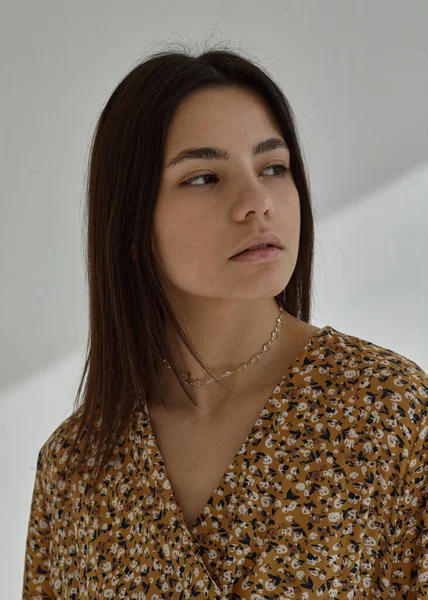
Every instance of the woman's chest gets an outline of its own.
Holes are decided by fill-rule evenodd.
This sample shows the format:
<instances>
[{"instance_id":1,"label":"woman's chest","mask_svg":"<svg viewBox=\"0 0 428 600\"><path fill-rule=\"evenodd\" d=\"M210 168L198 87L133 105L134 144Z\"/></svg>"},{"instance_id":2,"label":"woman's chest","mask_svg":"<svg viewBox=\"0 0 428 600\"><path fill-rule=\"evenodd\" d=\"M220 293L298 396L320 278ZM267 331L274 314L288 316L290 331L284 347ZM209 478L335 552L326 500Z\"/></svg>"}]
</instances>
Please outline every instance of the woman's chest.
<instances>
[{"instance_id":1,"label":"woman's chest","mask_svg":"<svg viewBox=\"0 0 428 600\"><path fill-rule=\"evenodd\" d=\"M165 470L165 474L168 479L186 524L190 531L213 495L226 480L234 475L235 459L248 448L255 425L266 402L267 397L262 395L263 403L251 400L238 411L230 411L227 415L214 419L208 424L206 420L190 419L180 421L166 418L159 418L151 424Z\"/></svg>"}]
</instances>

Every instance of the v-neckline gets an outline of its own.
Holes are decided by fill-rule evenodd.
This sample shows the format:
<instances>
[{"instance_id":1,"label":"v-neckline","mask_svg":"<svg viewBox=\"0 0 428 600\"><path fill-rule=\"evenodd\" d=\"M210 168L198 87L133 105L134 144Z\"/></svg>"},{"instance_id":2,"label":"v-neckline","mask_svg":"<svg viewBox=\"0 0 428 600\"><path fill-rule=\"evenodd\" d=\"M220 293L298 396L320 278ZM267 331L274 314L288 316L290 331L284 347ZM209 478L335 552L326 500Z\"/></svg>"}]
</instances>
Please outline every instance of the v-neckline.
<instances>
[{"instance_id":1,"label":"v-neckline","mask_svg":"<svg viewBox=\"0 0 428 600\"><path fill-rule=\"evenodd\" d=\"M274 387L254 423L246 438L237 451L232 461L228 466L213 492L203 506L202 510L193 522L190 529L184 517L184 513L178 501L172 486L160 449L152 424L147 404L145 402L143 406L146 417L147 427L146 434L151 440L151 444L153 449L152 456L153 466L155 470L158 468L163 472L163 478L155 477L157 491L166 494L169 489L169 497L164 499L176 505L177 509L177 515L182 525L190 537L206 514L206 509L214 505L214 499L223 485L229 473L234 473L239 460L243 456L248 445L255 436L265 425L263 419L266 411L271 412L269 409L273 408L272 398L278 395L277 389L284 385L284 381L287 381L297 364L301 364L318 339L325 335L330 328L329 324L316 331L285 371L281 379ZM274 410L283 410L282 406ZM162 486L159 480L163 481Z\"/></svg>"}]
</instances>

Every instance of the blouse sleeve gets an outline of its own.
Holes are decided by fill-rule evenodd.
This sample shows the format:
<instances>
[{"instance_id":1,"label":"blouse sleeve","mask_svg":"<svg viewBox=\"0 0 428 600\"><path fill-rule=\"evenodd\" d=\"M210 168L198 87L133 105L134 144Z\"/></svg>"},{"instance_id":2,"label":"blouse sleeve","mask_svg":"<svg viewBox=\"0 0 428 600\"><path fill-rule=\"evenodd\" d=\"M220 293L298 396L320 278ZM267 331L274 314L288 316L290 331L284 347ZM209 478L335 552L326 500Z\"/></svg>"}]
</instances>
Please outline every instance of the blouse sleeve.
<instances>
[{"instance_id":1,"label":"blouse sleeve","mask_svg":"<svg viewBox=\"0 0 428 600\"><path fill-rule=\"evenodd\" d=\"M44 467L42 455L43 447L38 454L37 466L32 498L27 534L25 553L25 560L22 593L22 600L50 600L56 597L50 582L50 520L47 507L45 490Z\"/></svg>"},{"instance_id":2,"label":"blouse sleeve","mask_svg":"<svg viewBox=\"0 0 428 600\"><path fill-rule=\"evenodd\" d=\"M425 407L425 414L421 421L418 435L408 460L401 494L399 500L392 529L392 545L390 557L391 562L384 571L385 579L381 584L386 593L385 597L403 600L428 600L428 507L427 503L428 491L428 424Z\"/></svg>"}]
</instances>

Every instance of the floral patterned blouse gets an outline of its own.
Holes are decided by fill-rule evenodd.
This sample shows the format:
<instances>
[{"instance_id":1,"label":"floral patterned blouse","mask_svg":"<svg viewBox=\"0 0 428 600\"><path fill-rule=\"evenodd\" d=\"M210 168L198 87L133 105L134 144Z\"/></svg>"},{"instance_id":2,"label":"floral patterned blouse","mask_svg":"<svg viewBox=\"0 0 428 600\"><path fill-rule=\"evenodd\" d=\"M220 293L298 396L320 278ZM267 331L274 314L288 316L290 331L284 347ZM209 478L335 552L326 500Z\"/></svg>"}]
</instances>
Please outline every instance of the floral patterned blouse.
<instances>
[{"instance_id":1,"label":"floral patterned blouse","mask_svg":"<svg viewBox=\"0 0 428 600\"><path fill-rule=\"evenodd\" d=\"M85 494L87 476L95 462L91 456L84 469L62 478L62 464L77 427L79 409L54 430L39 452L26 541L22 599L26 600L67 599L129 599L200 598L214 600L262 599L303 600L327 599L428 600L428 468L427 423L428 375L416 363L398 353L326 326L315 333L276 386L248 435L194 524L188 529L168 478L147 410L137 414L116 449L116 454L103 471L103 483L92 494Z\"/></svg>"}]
</instances>

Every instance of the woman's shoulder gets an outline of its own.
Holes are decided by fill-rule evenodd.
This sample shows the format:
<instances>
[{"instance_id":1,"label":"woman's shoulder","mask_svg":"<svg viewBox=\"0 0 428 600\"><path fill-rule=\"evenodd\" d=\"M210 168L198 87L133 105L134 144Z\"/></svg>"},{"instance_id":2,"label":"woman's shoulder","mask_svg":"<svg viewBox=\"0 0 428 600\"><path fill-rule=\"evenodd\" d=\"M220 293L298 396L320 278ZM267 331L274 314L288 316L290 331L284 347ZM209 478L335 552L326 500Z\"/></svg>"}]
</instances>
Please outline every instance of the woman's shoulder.
<instances>
[{"instance_id":1,"label":"woman's shoulder","mask_svg":"<svg viewBox=\"0 0 428 600\"><path fill-rule=\"evenodd\" d=\"M39 454L39 460L51 467L56 464L58 466L63 463L67 453L72 444L78 435L79 429L83 414L83 404L76 409L57 426L42 445Z\"/></svg>"},{"instance_id":2,"label":"woman's shoulder","mask_svg":"<svg viewBox=\"0 0 428 600\"><path fill-rule=\"evenodd\" d=\"M418 363L397 351L352 334L340 332L329 325L326 341L332 340L335 353L343 353L344 365L353 369L359 374L366 375L374 374L381 382L388 378L391 382L391 377L398 376L403 377L403 385L417 386L421 385L423 389L422 400L428 398L427 392L428 374ZM400 386L400 382L396 381L396 385Z\"/></svg>"},{"instance_id":3,"label":"woman's shoulder","mask_svg":"<svg viewBox=\"0 0 428 600\"><path fill-rule=\"evenodd\" d=\"M415 361L397 351L355 335L343 333L330 326L322 344L323 362L336 383L336 388L341 390L346 397L354 403L357 409L366 413L367 425L379 418L400 436L412 444L416 436L420 435L420 427L427 425L428 391L428 373Z\"/></svg>"}]
</instances>

